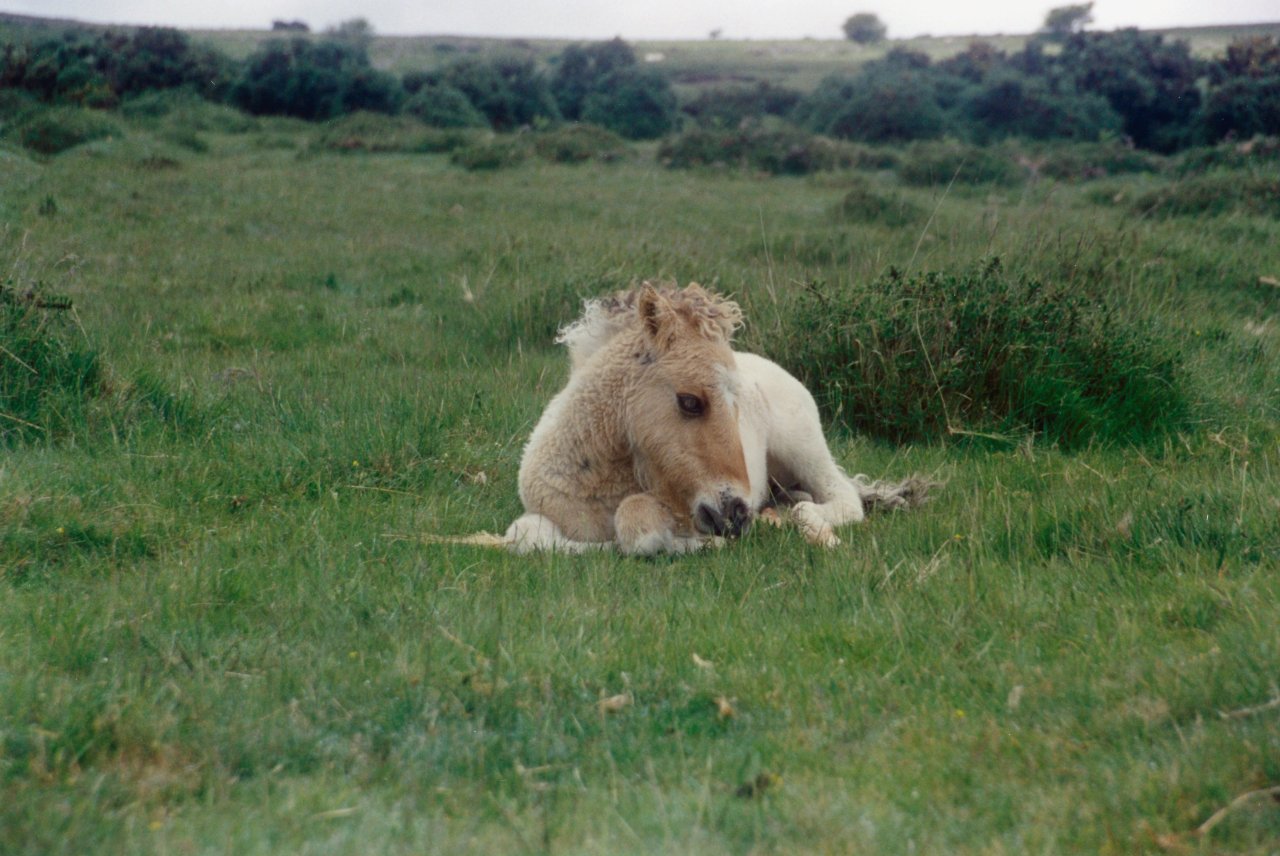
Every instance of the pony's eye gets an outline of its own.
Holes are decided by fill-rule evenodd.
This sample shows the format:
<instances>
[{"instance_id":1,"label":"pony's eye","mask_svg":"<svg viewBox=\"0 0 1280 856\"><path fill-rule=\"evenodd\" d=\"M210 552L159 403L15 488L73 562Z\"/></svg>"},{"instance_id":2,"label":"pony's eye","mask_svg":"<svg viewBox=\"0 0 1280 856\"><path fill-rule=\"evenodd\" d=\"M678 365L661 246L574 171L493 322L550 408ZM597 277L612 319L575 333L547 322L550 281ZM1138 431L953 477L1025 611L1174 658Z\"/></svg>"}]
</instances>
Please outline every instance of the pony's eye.
<instances>
[{"instance_id":1,"label":"pony's eye","mask_svg":"<svg viewBox=\"0 0 1280 856\"><path fill-rule=\"evenodd\" d=\"M681 393L677 395L677 402L681 413L687 416L694 417L702 415L705 409L705 402L697 395Z\"/></svg>"}]
</instances>

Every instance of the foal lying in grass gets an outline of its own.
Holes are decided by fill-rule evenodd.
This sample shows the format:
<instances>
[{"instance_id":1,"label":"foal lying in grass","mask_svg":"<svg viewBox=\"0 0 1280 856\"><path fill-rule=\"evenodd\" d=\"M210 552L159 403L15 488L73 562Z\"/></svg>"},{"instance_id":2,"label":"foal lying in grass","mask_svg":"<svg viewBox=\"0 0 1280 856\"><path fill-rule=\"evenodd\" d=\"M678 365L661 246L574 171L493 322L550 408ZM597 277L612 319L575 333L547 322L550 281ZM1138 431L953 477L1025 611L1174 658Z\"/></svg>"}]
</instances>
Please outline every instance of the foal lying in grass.
<instances>
[{"instance_id":1,"label":"foal lying in grass","mask_svg":"<svg viewBox=\"0 0 1280 856\"><path fill-rule=\"evenodd\" d=\"M572 367L567 385L551 400L526 446L519 474L519 493L526 512L499 538L488 536L463 540L504 545L517 551L550 550L576 552L613 546L630 555L691 552L717 539L741 536L758 516L779 522L779 504L808 541L830 547L841 543L834 528L862 520L867 505L901 509L923 502L932 483L917 478L894 484L847 477L834 461L824 439L815 402L801 383L775 363L756 355L733 351L730 341L742 318L738 305L693 283L683 289L645 284L638 289L587 302L582 317L562 330L558 340L568 346Z\"/></svg>"}]
</instances>

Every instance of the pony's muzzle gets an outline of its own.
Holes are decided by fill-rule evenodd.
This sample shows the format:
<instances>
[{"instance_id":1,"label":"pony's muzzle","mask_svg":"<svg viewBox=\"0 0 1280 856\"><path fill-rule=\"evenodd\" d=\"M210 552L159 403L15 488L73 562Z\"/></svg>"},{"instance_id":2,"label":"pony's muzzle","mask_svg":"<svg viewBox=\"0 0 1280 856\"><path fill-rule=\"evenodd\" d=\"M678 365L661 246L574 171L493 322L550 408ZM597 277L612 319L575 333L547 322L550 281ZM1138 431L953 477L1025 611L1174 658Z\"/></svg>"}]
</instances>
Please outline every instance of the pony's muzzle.
<instances>
[{"instance_id":1,"label":"pony's muzzle","mask_svg":"<svg viewBox=\"0 0 1280 856\"><path fill-rule=\"evenodd\" d=\"M700 501L697 505L694 517L695 528L702 534L733 538L741 536L748 530L751 522L750 508L742 498L737 496L722 496L718 507L706 501Z\"/></svg>"}]
</instances>

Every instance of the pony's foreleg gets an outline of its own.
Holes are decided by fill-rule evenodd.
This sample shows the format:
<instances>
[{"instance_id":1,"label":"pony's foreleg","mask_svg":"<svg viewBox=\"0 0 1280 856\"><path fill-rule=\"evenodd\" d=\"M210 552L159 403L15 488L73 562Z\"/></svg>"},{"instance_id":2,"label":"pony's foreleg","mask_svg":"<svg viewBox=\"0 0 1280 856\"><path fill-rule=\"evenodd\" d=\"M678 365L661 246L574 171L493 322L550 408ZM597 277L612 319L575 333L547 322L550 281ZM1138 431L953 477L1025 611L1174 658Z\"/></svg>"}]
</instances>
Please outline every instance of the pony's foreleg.
<instances>
[{"instance_id":1,"label":"pony's foreleg","mask_svg":"<svg viewBox=\"0 0 1280 856\"><path fill-rule=\"evenodd\" d=\"M620 503L614 518L616 538L620 551L627 555L650 556L665 553L684 553L699 550L706 542L705 538L679 535L677 531L677 522L669 510L650 495L641 493L629 496Z\"/></svg>"},{"instance_id":2,"label":"pony's foreleg","mask_svg":"<svg viewBox=\"0 0 1280 856\"><path fill-rule=\"evenodd\" d=\"M511 524L503 538L505 545L515 553L524 554L541 551L550 551L575 554L607 549L613 545L607 542L590 542L574 541L565 536L552 520L543 515L535 513L527 513Z\"/></svg>"},{"instance_id":3,"label":"pony's foreleg","mask_svg":"<svg viewBox=\"0 0 1280 856\"><path fill-rule=\"evenodd\" d=\"M798 502L790 510L791 518L809 542L826 547L837 547L841 542L833 529L844 524L860 522L864 519L864 510L859 492L832 463L830 473L823 473L817 484L813 480L801 482L815 499Z\"/></svg>"}]
</instances>

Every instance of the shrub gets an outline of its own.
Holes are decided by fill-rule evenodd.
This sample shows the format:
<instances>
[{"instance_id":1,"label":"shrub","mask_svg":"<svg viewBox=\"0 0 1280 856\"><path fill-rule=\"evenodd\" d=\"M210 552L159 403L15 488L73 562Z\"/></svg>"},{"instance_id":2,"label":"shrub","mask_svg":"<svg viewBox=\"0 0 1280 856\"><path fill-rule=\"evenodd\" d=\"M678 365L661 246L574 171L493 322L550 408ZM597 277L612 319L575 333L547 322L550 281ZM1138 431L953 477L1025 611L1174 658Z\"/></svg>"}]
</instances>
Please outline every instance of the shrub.
<instances>
[{"instance_id":1,"label":"shrub","mask_svg":"<svg viewBox=\"0 0 1280 856\"><path fill-rule=\"evenodd\" d=\"M1180 157L1176 171L1181 176L1202 173L1218 168L1231 169L1256 169L1264 166L1272 169L1275 161L1280 161L1280 137L1261 137L1241 142L1220 144L1212 147L1203 147L1189 150Z\"/></svg>"},{"instance_id":2,"label":"shrub","mask_svg":"<svg viewBox=\"0 0 1280 856\"><path fill-rule=\"evenodd\" d=\"M112 107L122 98L152 90L189 87L212 99L224 95L232 73L231 61L212 49L194 46L186 34L170 28L143 28L130 32L109 30L98 33L68 31L65 35L24 44L16 43L5 44L0 55L0 86L25 89L47 102L60 101L95 107Z\"/></svg>"},{"instance_id":3,"label":"shrub","mask_svg":"<svg viewBox=\"0 0 1280 856\"><path fill-rule=\"evenodd\" d=\"M97 394L100 388L102 371L98 354L81 340L67 318L70 302L47 295L42 288L19 289L10 284L0 284L0 447L35 438L50 438L67 430L79 420L86 400Z\"/></svg>"},{"instance_id":4,"label":"shrub","mask_svg":"<svg viewBox=\"0 0 1280 856\"><path fill-rule=\"evenodd\" d=\"M637 59L631 47L619 37L610 41L584 45L570 45L560 54L550 87L561 114L566 120L575 121L581 119L588 97L599 88L602 82L616 71L636 66Z\"/></svg>"},{"instance_id":5,"label":"shrub","mask_svg":"<svg viewBox=\"0 0 1280 856\"><path fill-rule=\"evenodd\" d=\"M392 113L398 110L404 91L396 77L372 68L363 49L345 42L325 41L314 43L300 37L290 41L268 40L247 60L240 78L230 92L232 102L248 112L258 115L286 115L311 120L322 120L358 110Z\"/></svg>"},{"instance_id":6,"label":"shrub","mask_svg":"<svg viewBox=\"0 0 1280 856\"><path fill-rule=\"evenodd\" d=\"M586 124L574 124L536 134L533 138L533 148L538 157L552 162L563 163L578 163L590 160L615 161L623 157L627 151L627 144L621 138L605 129Z\"/></svg>"},{"instance_id":7,"label":"shrub","mask_svg":"<svg viewBox=\"0 0 1280 856\"><path fill-rule=\"evenodd\" d=\"M211 102L189 88L180 88L164 91L152 91L125 100L120 107L121 114L132 122L160 130L174 132L210 132L234 134L246 133L254 129L256 120L230 106Z\"/></svg>"},{"instance_id":8,"label":"shrub","mask_svg":"<svg viewBox=\"0 0 1280 856\"><path fill-rule=\"evenodd\" d=\"M1122 120L1105 98L1097 94L1072 92L1067 94L1056 93L1045 78L1026 76L1010 68L1003 68L992 72L965 97L962 109L969 121L972 136L979 142L1013 135L1033 139L1068 139L1090 141L1121 132Z\"/></svg>"},{"instance_id":9,"label":"shrub","mask_svg":"<svg viewBox=\"0 0 1280 856\"><path fill-rule=\"evenodd\" d=\"M1166 166L1162 157L1111 141L1104 143L1085 143L1054 145L1046 149L1035 163L1039 174L1061 180L1084 180L1125 174L1161 172Z\"/></svg>"},{"instance_id":10,"label":"shrub","mask_svg":"<svg viewBox=\"0 0 1280 856\"><path fill-rule=\"evenodd\" d=\"M451 162L470 171L486 171L517 166L529 157L529 146L525 140L519 137L510 136L496 138L483 142L457 148L452 152Z\"/></svg>"},{"instance_id":11,"label":"shrub","mask_svg":"<svg viewBox=\"0 0 1280 856\"><path fill-rule=\"evenodd\" d=\"M443 69L437 80L462 92L470 103L483 115L494 130L509 131L541 121L551 121L559 118L559 113L545 78L536 68L532 60L518 57L500 57L495 59L463 59Z\"/></svg>"},{"instance_id":12,"label":"shrub","mask_svg":"<svg viewBox=\"0 0 1280 856\"><path fill-rule=\"evenodd\" d=\"M582 109L582 120L598 125L629 139L653 139L664 135L674 127L677 114L676 98L665 75L655 70L627 67L613 72L600 81L587 97Z\"/></svg>"},{"instance_id":13,"label":"shrub","mask_svg":"<svg viewBox=\"0 0 1280 856\"><path fill-rule=\"evenodd\" d=\"M819 134L873 143L935 138L945 131L947 120L938 102L935 77L931 72L905 63L894 65L868 63L858 75L833 75L822 80L816 89L797 106L794 116L797 123Z\"/></svg>"},{"instance_id":14,"label":"shrub","mask_svg":"<svg viewBox=\"0 0 1280 856\"><path fill-rule=\"evenodd\" d=\"M994 147L974 146L953 142L939 143L917 143L910 146L903 156L897 168L899 176L904 183L916 186L947 185L952 182L967 185L991 184L1012 185L1024 180L1025 173L1005 149Z\"/></svg>"},{"instance_id":15,"label":"shrub","mask_svg":"<svg viewBox=\"0 0 1280 856\"><path fill-rule=\"evenodd\" d=\"M1201 117L1204 137L1213 142L1230 136L1243 137L1280 134L1280 64L1271 75L1256 78L1244 77L1229 80L1210 91Z\"/></svg>"},{"instance_id":16,"label":"shrub","mask_svg":"<svg viewBox=\"0 0 1280 856\"><path fill-rule=\"evenodd\" d=\"M830 290L814 288L790 314L786 364L813 390L821 405L836 420L857 431L897 441L946 437L952 434L1033 431L1068 448L1094 441L1138 442L1184 425L1190 411L1179 357L1149 326L1124 319L1098 298L1008 276L995 260L970 270L909 275L893 271L869 285Z\"/></svg>"},{"instance_id":17,"label":"shrub","mask_svg":"<svg viewBox=\"0 0 1280 856\"><path fill-rule=\"evenodd\" d=\"M897 192L877 190L868 180L856 181L842 199L837 214L843 220L860 223L877 223L885 226L896 227L918 222L924 219L926 211Z\"/></svg>"},{"instance_id":18,"label":"shrub","mask_svg":"<svg viewBox=\"0 0 1280 856\"><path fill-rule=\"evenodd\" d=\"M1191 55L1189 45L1184 41L1165 42L1163 35L1126 29L1112 32L1086 32L1068 36L1060 54L1054 61L1055 68L1081 92L1102 95L1122 119L1124 132L1140 147L1166 152L1174 150L1190 142L1200 101L1199 80L1202 66Z\"/></svg>"},{"instance_id":19,"label":"shrub","mask_svg":"<svg viewBox=\"0 0 1280 856\"><path fill-rule=\"evenodd\" d=\"M429 126L440 128L456 128L485 127L488 123L485 117L468 99L459 88L445 83L429 82L418 87L404 105L403 110Z\"/></svg>"},{"instance_id":20,"label":"shrub","mask_svg":"<svg viewBox=\"0 0 1280 856\"><path fill-rule=\"evenodd\" d=\"M1135 199L1131 206L1138 212L1156 216L1209 216L1240 212L1280 219L1280 178L1273 173L1263 174L1241 174L1237 172L1217 172L1209 174L1193 176L1168 187L1148 192Z\"/></svg>"},{"instance_id":21,"label":"shrub","mask_svg":"<svg viewBox=\"0 0 1280 856\"><path fill-rule=\"evenodd\" d=\"M854 150L833 141L794 130L768 130L756 128L746 128L733 131L691 131L664 142L658 152L659 160L668 167L681 168L721 165L758 170L774 174L789 174L796 175L854 165L857 156Z\"/></svg>"},{"instance_id":22,"label":"shrub","mask_svg":"<svg viewBox=\"0 0 1280 856\"><path fill-rule=\"evenodd\" d=\"M707 128L731 129L741 127L745 122L762 119L767 116L782 117L789 115L800 102L802 95L797 91L762 82L752 86L731 86L704 90L695 98L681 107L681 112L690 117L700 126Z\"/></svg>"},{"instance_id":23,"label":"shrub","mask_svg":"<svg viewBox=\"0 0 1280 856\"><path fill-rule=\"evenodd\" d=\"M120 127L113 121L100 113L76 107L56 107L39 111L22 120L12 131L13 136L20 145L38 154L53 155L90 141L122 135Z\"/></svg>"},{"instance_id":24,"label":"shrub","mask_svg":"<svg viewBox=\"0 0 1280 856\"><path fill-rule=\"evenodd\" d=\"M320 127L311 144L314 148L346 152L391 152L420 153L446 151L471 138L457 131L447 135L436 129L429 128L410 116L390 116L362 111L332 119ZM458 137L447 142L441 139L445 136Z\"/></svg>"}]
</instances>

